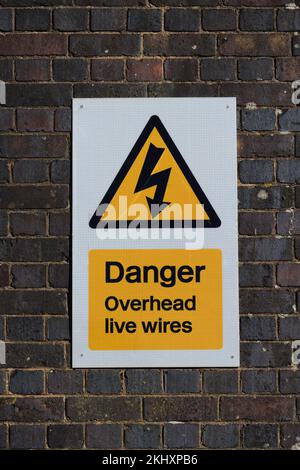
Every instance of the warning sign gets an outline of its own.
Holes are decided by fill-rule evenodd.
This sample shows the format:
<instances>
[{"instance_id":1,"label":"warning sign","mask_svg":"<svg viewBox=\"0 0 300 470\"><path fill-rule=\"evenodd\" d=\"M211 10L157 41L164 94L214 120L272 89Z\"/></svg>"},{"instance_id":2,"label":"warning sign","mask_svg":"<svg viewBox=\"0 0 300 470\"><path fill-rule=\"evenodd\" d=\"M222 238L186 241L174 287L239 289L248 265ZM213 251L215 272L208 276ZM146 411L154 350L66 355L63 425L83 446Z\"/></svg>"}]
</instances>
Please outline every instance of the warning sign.
<instances>
[{"instance_id":1,"label":"warning sign","mask_svg":"<svg viewBox=\"0 0 300 470\"><path fill-rule=\"evenodd\" d=\"M139 98L135 99L74 99L73 104L73 208L72 307L73 367L233 367L239 365L239 328L238 295L236 133L235 100L231 98Z\"/></svg>"},{"instance_id":2,"label":"warning sign","mask_svg":"<svg viewBox=\"0 0 300 470\"><path fill-rule=\"evenodd\" d=\"M222 348L222 263L220 250L199 250L195 252L183 250L91 250L89 254L89 347L95 350L129 350L133 345L137 350L210 349Z\"/></svg>"},{"instance_id":3,"label":"warning sign","mask_svg":"<svg viewBox=\"0 0 300 470\"><path fill-rule=\"evenodd\" d=\"M117 175L94 214L89 223L91 228L109 227L111 222L116 222L116 226L130 226L134 220L136 226L146 227L157 226L182 226L183 221L191 226L218 227L221 223L219 218L158 116L152 116L145 127ZM153 221L160 221L154 225Z\"/></svg>"}]
</instances>

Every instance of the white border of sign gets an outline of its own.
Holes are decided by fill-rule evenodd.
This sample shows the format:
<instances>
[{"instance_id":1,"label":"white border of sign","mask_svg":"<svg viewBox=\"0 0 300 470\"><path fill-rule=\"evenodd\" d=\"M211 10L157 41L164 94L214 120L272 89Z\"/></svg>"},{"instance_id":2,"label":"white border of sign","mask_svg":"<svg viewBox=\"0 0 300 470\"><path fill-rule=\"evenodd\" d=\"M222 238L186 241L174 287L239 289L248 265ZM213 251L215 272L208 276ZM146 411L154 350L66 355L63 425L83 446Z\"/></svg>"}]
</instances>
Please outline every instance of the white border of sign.
<instances>
[{"instance_id":1,"label":"white border of sign","mask_svg":"<svg viewBox=\"0 0 300 470\"><path fill-rule=\"evenodd\" d=\"M72 265L72 367L126 368L135 367L239 367L238 262L237 239L237 171L236 144L236 98L97 98L97 99L73 99L73 163L72 228L73 232ZM93 229L88 226L89 220L149 119L153 115L159 115L179 150L223 222L221 227L205 229L205 248L221 248L223 258L223 348L219 350L166 350L94 351L88 348L88 250L93 249L150 249L185 248L185 241L173 240L98 240Z\"/></svg>"}]
</instances>

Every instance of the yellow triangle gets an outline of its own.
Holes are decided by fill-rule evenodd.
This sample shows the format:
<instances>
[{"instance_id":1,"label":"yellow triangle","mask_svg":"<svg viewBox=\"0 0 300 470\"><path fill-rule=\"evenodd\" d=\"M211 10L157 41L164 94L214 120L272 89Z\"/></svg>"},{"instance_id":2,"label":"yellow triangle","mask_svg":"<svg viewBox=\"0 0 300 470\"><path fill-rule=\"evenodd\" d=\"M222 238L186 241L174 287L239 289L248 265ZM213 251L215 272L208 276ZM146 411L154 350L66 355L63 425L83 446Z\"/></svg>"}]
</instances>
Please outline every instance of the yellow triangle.
<instances>
[{"instance_id":1,"label":"yellow triangle","mask_svg":"<svg viewBox=\"0 0 300 470\"><path fill-rule=\"evenodd\" d=\"M186 164L177 148L157 116L152 116L129 155L90 222L90 226L95 228L106 222L117 221L129 224L134 220L147 224L152 221L172 221L180 222L188 220L202 222L204 226L219 226L221 222Z\"/></svg>"}]
</instances>

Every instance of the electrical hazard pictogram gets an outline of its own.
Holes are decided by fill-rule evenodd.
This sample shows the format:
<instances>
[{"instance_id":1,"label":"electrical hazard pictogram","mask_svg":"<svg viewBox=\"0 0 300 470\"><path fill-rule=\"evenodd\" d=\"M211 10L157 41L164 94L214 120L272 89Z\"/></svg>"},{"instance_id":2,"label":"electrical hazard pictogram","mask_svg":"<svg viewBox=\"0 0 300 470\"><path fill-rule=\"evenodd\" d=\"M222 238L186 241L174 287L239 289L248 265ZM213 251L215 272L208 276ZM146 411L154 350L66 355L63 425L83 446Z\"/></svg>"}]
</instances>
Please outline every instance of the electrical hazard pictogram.
<instances>
[{"instance_id":1,"label":"electrical hazard pictogram","mask_svg":"<svg viewBox=\"0 0 300 470\"><path fill-rule=\"evenodd\" d=\"M152 116L149 120L118 173L89 222L90 228L108 228L112 222L115 227L139 227L175 227L179 226L204 227L217 227L221 226L221 221L189 167L158 116Z\"/></svg>"}]
</instances>

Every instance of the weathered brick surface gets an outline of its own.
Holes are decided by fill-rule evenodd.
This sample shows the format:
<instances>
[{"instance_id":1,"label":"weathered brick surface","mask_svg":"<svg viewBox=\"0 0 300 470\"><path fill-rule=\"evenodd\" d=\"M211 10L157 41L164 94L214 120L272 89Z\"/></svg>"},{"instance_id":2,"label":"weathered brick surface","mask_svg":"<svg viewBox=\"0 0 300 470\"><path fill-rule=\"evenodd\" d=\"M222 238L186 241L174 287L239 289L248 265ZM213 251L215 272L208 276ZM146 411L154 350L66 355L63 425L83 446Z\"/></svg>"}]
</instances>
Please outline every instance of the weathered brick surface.
<instances>
[{"instance_id":1,"label":"weathered brick surface","mask_svg":"<svg viewBox=\"0 0 300 470\"><path fill-rule=\"evenodd\" d=\"M271 424L263 424L255 425L251 424L249 425L244 425L242 430L243 440L243 446L247 448L270 449L277 448L278 444L278 426Z\"/></svg>"},{"instance_id":2,"label":"weathered brick surface","mask_svg":"<svg viewBox=\"0 0 300 470\"><path fill-rule=\"evenodd\" d=\"M10 428L10 447L13 449L45 449L46 433L46 427L43 425L25 425L21 424L19 425L12 425Z\"/></svg>"},{"instance_id":3,"label":"weathered brick surface","mask_svg":"<svg viewBox=\"0 0 300 470\"><path fill-rule=\"evenodd\" d=\"M134 425L130 425L125 427L125 442L126 448L131 449L156 449L160 448L161 444L161 439L160 435L161 433L159 425L140 425L136 424Z\"/></svg>"},{"instance_id":4,"label":"weathered brick surface","mask_svg":"<svg viewBox=\"0 0 300 470\"><path fill-rule=\"evenodd\" d=\"M231 448L236 448L239 443L239 430L238 426L234 425L205 425L202 435L202 441L205 447L214 449Z\"/></svg>"},{"instance_id":5,"label":"weathered brick surface","mask_svg":"<svg viewBox=\"0 0 300 470\"><path fill-rule=\"evenodd\" d=\"M88 424L86 427L86 444L87 448L98 449L117 449L121 448L122 444L122 426L119 424Z\"/></svg>"},{"instance_id":6,"label":"weathered brick surface","mask_svg":"<svg viewBox=\"0 0 300 470\"><path fill-rule=\"evenodd\" d=\"M50 448L75 449L82 448L84 439L83 434L83 426L76 424L65 425L59 424L48 426L48 444Z\"/></svg>"},{"instance_id":7,"label":"weathered brick surface","mask_svg":"<svg viewBox=\"0 0 300 470\"><path fill-rule=\"evenodd\" d=\"M186 424L179 423L175 424L167 424L164 429L164 438L165 444L167 448L174 448L178 449L183 448L197 448L199 444L199 426L196 424Z\"/></svg>"},{"instance_id":8,"label":"weathered brick surface","mask_svg":"<svg viewBox=\"0 0 300 470\"><path fill-rule=\"evenodd\" d=\"M119 370L99 370L96 369L87 371L86 384L86 392L93 394L117 394L121 392L122 388L121 375Z\"/></svg>"},{"instance_id":9,"label":"weathered brick surface","mask_svg":"<svg viewBox=\"0 0 300 470\"><path fill-rule=\"evenodd\" d=\"M115 449L136 448L195 449L291 449L299 441L299 372L292 363L292 341L300 340L300 162L300 107L292 103L292 81L300 79L300 10L286 0L172 0L0 0L0 79L6 82L6 105L0 106L0 340L7 340L7 364L0 369L0 440L0 448L24 449ZM72 97L183 97L236 96L238 105L238 148L240 300L241 369L110 369L72 370L70 364L71 298L70 267L70 207Z\"/></svg>"}]
</instances>

